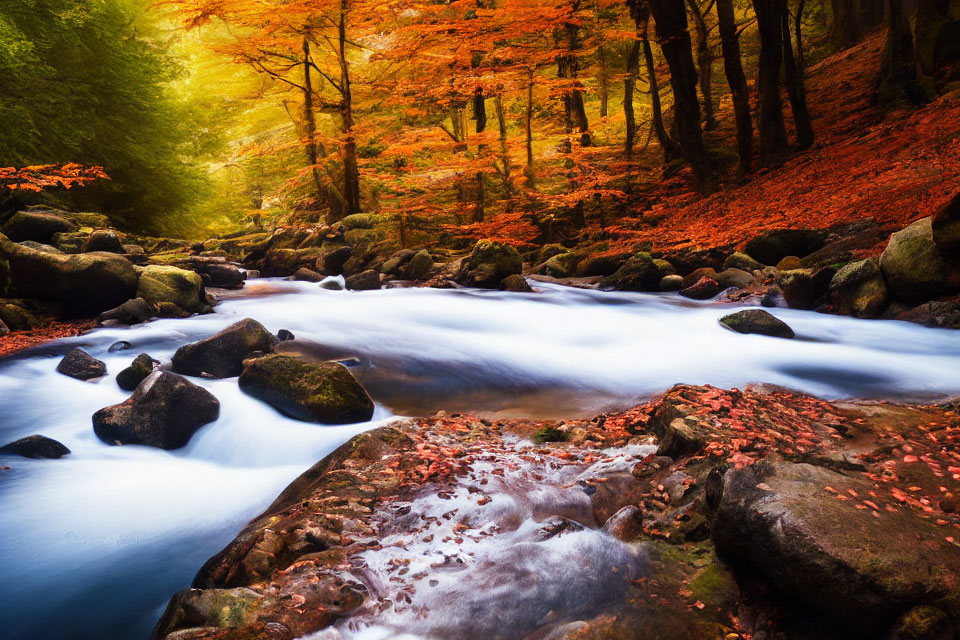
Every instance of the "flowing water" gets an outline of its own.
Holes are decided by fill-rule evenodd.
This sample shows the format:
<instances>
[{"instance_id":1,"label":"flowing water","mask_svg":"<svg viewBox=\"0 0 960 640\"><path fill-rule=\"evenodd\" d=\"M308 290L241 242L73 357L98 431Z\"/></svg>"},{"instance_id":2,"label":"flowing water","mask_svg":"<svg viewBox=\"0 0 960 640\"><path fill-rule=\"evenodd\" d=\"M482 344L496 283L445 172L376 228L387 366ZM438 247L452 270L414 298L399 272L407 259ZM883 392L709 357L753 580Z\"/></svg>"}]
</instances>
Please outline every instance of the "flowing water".
<instances>
[{"instance_id":1,"label":"flowing water","mask_svg":"<svg viewBox=\"0 0 960 640\"><path fill-rule=\"evenodd\" d=\"M795 341L731 333L716 322L732 307L686 301L673 295L603 293L544 285L536 295L465 290L395 289L361 293L323 290L315 284L261 280L230 296L213 314L184 320L159 320L127 329L102 329L81 337L59 341L0 364L0 444L37 432L63 442L73 453L60 460L33 460L3 456L0 484L0 637L17 639L70 638L145 638L172 592L187 585L203 561L225 545L297 475L353 435L400 415L415 415L442 409L505 416L576 417L632 405L678 382L734 387L756 382L783 385L829 398L860 397L918 400L942 398L960 392L960 333L889 321L866 321L791 310L773 311L798 333ZM282 348L347 360L378 402L373 423L332 427L296 422L238 391L236 380L195 380L221 399L221 418L200 430L185 448L170 452L139 446L110 447L94 437L90 417L96 410L127 398L112 377L141 351L165 362L180 345L206 336L243 317L255 317L272 331L290 329L298 339ZM74 345L107 362L109 377L82 383L54 372L60 356ZM560 555L597 544L589 528L553 543ZM108 352L109 346L122 339L133 344L130 350ZM523 543L534 533L519 526L512 535ZM638 560L624 555L612 560L632 565Z\"/></svg>"}]
</instances>

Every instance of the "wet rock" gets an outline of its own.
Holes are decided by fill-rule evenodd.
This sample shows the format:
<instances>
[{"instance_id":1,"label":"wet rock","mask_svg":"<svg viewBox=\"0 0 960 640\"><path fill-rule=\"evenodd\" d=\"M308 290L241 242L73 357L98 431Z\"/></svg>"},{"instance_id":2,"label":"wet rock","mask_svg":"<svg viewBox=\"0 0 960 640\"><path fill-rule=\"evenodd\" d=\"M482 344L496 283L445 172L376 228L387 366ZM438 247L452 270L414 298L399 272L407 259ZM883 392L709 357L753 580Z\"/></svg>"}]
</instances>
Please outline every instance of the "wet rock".
<instances>
[{"instance_id":1,"label":"wet rock","mask_svg":"<svg viewBox=\"0 0 960 640\"><path fill-rule=\"evenodd\" d=\"M931 225L933 240L941 255L948 259L952 257L954 262L960 262L960 192L933 216Z\"/></svg>"},{"instance_id":2,"label":"wet rock","mask_svg":"<svg viewBox=\"0 0 960 640\"><path fill-rule=\"evenodd\" d=\"M74 348L67 353L57 366L56 371L64 375L80 380L88 380L101 377L106 374L106 367L105 363L95 358L79 348Z\"/></svg>"},{"instance_id":3,"label":"wet rock","mask_svg":"<svg viewBox=\"0 0 960 640\"><path fill-rule=\"evenodd\" d=\"M210 337L180 347L174 355L172 361L173 370L179 373L194 376L205 374L218 378L238 376L243 370L243 360L249 357L253 352L271 353L280 341L257 321L248 318L233 324Z\"/></svg>"},{"instance_id":4,"label":"wet rock","mask_svg":"<svg viewBox=\"0 0 960 640\"><path fill-rule=\"evenodd\" d=\"M380 273L371 269L352 275L346 278L345 282L347 290L359 291L376 290L381 288Z\"/></svg>"},{"instance_id":5,"label":"wet rock","mask_svg":"<svg viewBox=\"0 0 960 640\"><path fill-rule=\"evenodd\" d=\"M943 531L903 507L892 511L871 508L855 509L826 490L826 486L843 495L870 496L874 489L873 483L862 476L848 476L816 466L768 460L725 472L713 516L713 538L718 550L751 565L784 591L822 612L874 636L886 630L898 613L914 605L938 606L954 617L960 612L960 549L944 540Z\"/></svg>"},{"instance_id":6,"label":"wet rock","mask_svg":"<svg viewBox=\"0 0 960 640\"><path fill-rule=\"evenodd\" d=\"M675 418L666 425L660 438L657 455L674 458L700 451L706 443L707 435L694 425L689 424L681 418Z\"/></svg>"},{"instance_id":7,"label":"wet rock","mask_svg":"<svg viewBox=\"0 0 960 640\"><path fill-rule=\"evenodd\" d=\"M477 242L471 254L462 264L460 272L455 277L456 281L464 285L491 288L497 288L503 279L511 275L520 274L522 270L522 259L516 248L503 243L487 240L482 240Z\"/></svg>"},{"instance_id":8,"label":"wet rock","mask_svg":"<svg viewBox=\"0 0 960 640\"><path fill-rule=\"evenodd\" d=\"M197 272L201 277L205 287L210 287L230 289L236 289L242 287L247 278L247 273L235 265L228 263L223 258L201 257L193 257L177 265Z\"/></svg>"},{"instance_id":9,"label":"wet rock","mask_svg":"<svg viewBox=\"0 0 960 640\"><path fill-rule=\"evenodd\" d=\"M321 283L321 288L328 290L335 291L340 291L344 289L343 285L339 281L335 280L329 280Z\"/></svg>"},{"instance_id":10,"label":"wet rock","mask_svg":"<svg viewBox=\"0 0 960 640\"><path fill-rule=\"evenodd\" d=\"M879 264L891 292L898 299L909 302L918 302L931 299L960 289L960 268L950 265L943 257L933 239L931 217L926 217L891 235L887 246L881 255Z\"/></svg>"},{"instance_id":11,"label":"wet rock","mask_svg":"<svg viewBox=\"0 0 960 640\"><path fill-rule=\"evenodd\" d=\"M115 321L122 324L131 325L137 324L145 322L151 318L156 310L143 298L138 297L131 299L112 309L103 312L97 318L98 322Z\"/></svg>"},{"instance_id":12,"label":"wet rock","mask_svg":"<svg viewBox=\"0 0 960 640\"><path fill-rule=\"evenodd\" d=\"M60 254L64 253L52 245L27 240L29 241L23 241L19 243L21 246L43 252L48 253Z\"/></svg>"},{"instance_id":13,"label":"wet rock","mask_svg":"<svg viewBox=\"0 0 960 640\"><path fill-rule=\"evenodd\" d=\"M136 389L132 396L123 403L104 408L95 413L93 417L94 431L100 439L110 444L137 444L167 449L176 449L186 445L193 434L202 426L217 419L220 407L219 402L211 393L180 376L167 372L153 371Z\"/></svg>"},{"instance_id":14,"label":"wet rock","mask_svg":"<svg viewBox=\"0 0 960 640\"><path fill-rule=\"evenodd\" d=\"M387 275L398 277L404 277L405 268L416 252L411 249L402 249L397 251L385 260L381 268L381 272Z\"/></svg>"},{"instance_id":15,"label":"wet rock","mask_svg":"<svg viewBox=\"0 0 960 640\"><path fill-rule=\"evenodd\" d=\"M569 277L573 270L573 257L569 252L552 256L544 262L536 266L533 270L534 273L545 275L556 278L562 278Z\"/></svg>"},{"instance_id":16,"label":"wet rock","mask_svg":"<svg viewBox=\"0 0 960 640\"><path fill-rule=\"evenodd\" d=\"M321 273L329 276L342 274L344 265L353 253L352 248L348 246L344 246L323 253L316 261L316 269Z\"/></svg>"},{"instance_id":17,"label":"wet rock","mask_svg":"<svg viewBox=\"0 0 960 640\"><path fill-rule=\"evenodd\" d=\"M19 296L60 301L64 304L68 313L73 316L90 317L117 306L134 296L137 285L137 274L132 264L122 256L106 253L96 253L73 255L47 253L17 245L0 234L0 258L8 262L10 269L10 286Z\"/></svg>"},{"instance_id":18,"label":"wet rock","mask_svg":"<svg viewBox=\"0 0 960 640\"><path fill-rule=\"evenodd\" d=\"M291 275L298 269L302 267L312 267L322 255L322 250L318 248L292 249L278 249L272 248L265 254L262 272L264 276L275 276L286 277Z\"/></svg>"},{"instance_id":19,"label":"wet rock","mask_svg":"<svg viewBox=\"0 0 960 640\"><path fill-rule=\"evenodd\" d=\"M141 273L137 289L137 296L144 299L150 304L158 306L162 303L169 303L190 314L195 313L201 313L209 309L203 284L202 278L195 272L171 266L149 265Z\"/></svg>"},{"instance_id":20,"label":"wet rock","mask_svg":"<svg viewBox=\"0 0 960 640\"><path fill-rule=\"evenodd\" d=\"M696 300L706 300L718 295L721 289L719 283L715 280L708 277L702 277L693 285L680 290L679 295Z\"/></svg>"},{"instance_id":21,"label":"wet rock","mask_svg":"<svg viewBox=\"0 0 960 640\"><path fill-rule=\"evenodd\" d=\"M821 231L800 229L779 229L765 232L751 240L746 245L744 251L747 255L765 265L776 265L784 258L790 256L804 257L824 247L825 234Z\"/></svg>"},{"instance_id":22,"label":"wet rock","mask_svg":"<svg viewBox=\"0 0 960 640\"><path fill-rule=\"evenodd\" d=\"M913 322L931 327L960 329L960 302L950 301L934 301L925 303L896 315L895 319Z\"/></svg>"},{"instance_id":23,"label":"wet rock","mask_svg":"<svg viewBox=\"0 0 960 640\"><path fill-rule=\"evenodd\" d=\"M734 269L739 269L748 272L762 269L763 265L758 262L745 253L739 252L735 252L726 258L723 264L723 270Z\"/></svg>"},{"instance_id":24,"label":"wet rock","mask_svg":"<svg viewBox=\"0 0 960 640\"><path fill-rule=\"evenodd\" d=\"M776 268L780 271L787 271L801 269L804 267L799 257L794 256L786 256L776 264Z\"/></svg>"},{"instance_id":25,"label":"wet rock","mask_svg":"<svg viewBox=\"0 0 960 640\"><path fill-rule=\"evenodd\" d=\"M514 274L503 279L500 284L500 289L504 291L515 292L532 292L533 290L523 276L519 274Z\"/></svg>"},{"instance_id":26,"label":"wet rock","mask_svg":"<svg viewBox=\"0 0 960 640\"><path fill-rule=\"evenodd\" d=\"M239 379L240 388L246 393L267 403L295 419L326 424L347 424L367 421L372 417L374 408L373 402L365 390L345 366L336 363L324 362L310 363L287 354L274 354L247 362Z\"/></svg>"},{"instance_id":27,"label":"wet rock","mask_svg":"<svg viewBox=\"0 0 960 640\"><path fill-rule=\"evenodd\" d=\"M406 267L405 274L407 279L412 280L419 281L427 279L434 267L434 260L428 251L421 250L413 255Z\"/></svg>"},{"instance_id":28,"label":"wet rock","mask_svg":"<svg viewBox=\"0 0 960 640\"><path fill-rule=\"evenodd\" d=\"M53 245L63 253L72 254L77 254L82 252L82 248L89 234L82 231L75 231L71 232L61 232L55 233L51 241Z\"/></svg>"},{"instance_id":29,"label":"wet rock","mask_svg":"<svg viewBox=\"0 0 960 640\"><path fill-rule=\"evenodd\" d=\"M21 211L14 214L2 227L3 234L14 242L33 241L51 245L54 234L59 233L76 231L77 226L68 220L55 214L37 211Z\"/></svg>"},{"instance_id":30,"label":"wet rock","mask_svg":"<svg viewBox=\"0 0 960 640\"><path fill-rule=\"evenodd\" d=\"M565 254L569 252L569 249L560 244L552 243L543 246L536 254L536 264L544 263L554 256Z\"/></svg>"},{"instance_id":31,"label":"wet rock","mask_svg":"<svg viewBox=\"0 0 960 640\"><path fill-rule=\"evenodd\" d=\"M277 334L278 339L282 342L287 341L295 340L295 335L290 331L285 329L281 329Z\"/></svg>"},{"instance_id":32,"label":"wet rock","mask_svg":"<svg viewBox=\"0 0 960 640\"><path fill-rule=\"evenodd\" d=\"M10 332L10 330L8 326L1 320L0 321L0 337L7 336Z\"/></svg>"},{"instance_id":33,"label":"wet rock","mask_svg":"<svg viewBox=\"0 0 960 640\"><path fill-rule=\"evenodd\" d=\"M678 291L682 288L683 280L682 276L675 274L667 275L662 278L659 285L659 290L662 292L674 292Z\"/></svg>"},{"instance_id":34,"label":"wet rock","mask_svg":"<svg viewBox=\"0 0 960 640\"><path fill-rule=\"evenodd\" d=\"M605 522L603 526L604 531L613 537L627 542L632 541L640 537L643 533L643 511L635 505L629 505L622 508L618 511Z\"/></svg>"},{"instance_id":35,"label":"wet rock","mask_svg":"<svg viewBox=\"0 0 960 640\"><path fill-rule=\"evenodd\" d=\"M21 331L33 329L41 323L36 316L18 304L10 302L0 301L0 319L11 331Z\"/></svg>"},{"instance_id":36,"label":"wet rock","mask_svg":"<svg viewBox=\"0 0 960 640\"><path fill-rule=\"evenodd\" d=\"M949 617L943 610L936 607L922 605L913 608L898 619L886 636L886 640L951 640L955 638L953 625Z\"/></svg>"},{"instance_id":37,"label":"wet rock","mask_svg":"<svg viewBox=\"0 0 960 640\"><path fill-rule=\"evenodd\" d=\"M603 289L613 289L623 291L658 291L660 282L664 276L673 274L673 269L664 261L654 260L648 252L640 252L633 256L617 269L615 273L602 279L598 285Z\"/></svg>"},{"instance_id":38,"label":"wet rock","mask_svg":"<svg viewBox=\"0 0 960 640\"><path fill-rule=\"evenodd\" d=\"M811 272L801 269L782 271L777 275L776 282L788 306L797 309L809 309L815 298L816 291Z\"/></svg>"},{"instance_id":39,"label":"wet rock","mask_svg":"<svg viewBox=\"0 0 960 640\"><path fill-rule=\"evenodd\" d=\"M772 285L765 291L761 298L761 306L769 308L788 308L789 306L780 287L776 285Z\"/></svg>"},{"instance_id":40,"label":"wet rock","mask_svg":"<svg viewBox=\"0 0 960 640\"><path fill-rule=\"evenodd\" d=\"M322 281L326 277L319 273L305 267L301 267L293 274L292 279L296 281L302 281L316 283Z\"/></svg>"},{"instance_id":41,"label":"wet rock","mask_svg":"<svg viewBox=\"0 0 960 640\"><path fill-rule=\"evenodd\" d=\"M688 288L693 286L703 278L716 279L717 272L713 268L707 267L701 267L692 271L683 277L683 289Z\"/></svg>"},{"instance_id":42,"label":"wet rock","mask_svg":"<svg viewBox=\"0 0 960 640\"><path fill-rule=\"evenodd\" d=\"M147 354L143 353L137 356L128 367L122 370L116 377L116 381L120 388L129 391L134 391L140 384L145 379L149 376L160 363Z\"/></svg>"},{"instance_id":43,"label":"wet rock","mask_svg":"<svg viewBox=\"0 0 960 640\"><path fill-rule=\"evenodd\" d=\"M885 308L889 300L888 290L880 270L878 262L874 257L845 265L833 276L829 286L831 299L835 310L840 314L864 318L875 317Z\"/></svg>"},{"instance_id":44,"label":"wet rock","mask_svg":"<svg viewBox=\"0 0 960 640\"><path fill-rule=\"evenodd\" d=\"M606 276L615 273L624 260L624 256L614 255L598 256L594 255L582 259L576 266L576 276L581 277Z\"/></svg>"},{"instance_id":45,"label":"wet rock","mask_svg":"<svg viewBox=\"0 0 960 640\"><path fill-rule=\"evenodd\" d=\"M53 439L40 435L30 435L0 447L0 454L14 455L36 459L58 459L72 452L61 443Z\"/></svg>"},{"instance_id":46,"label":"wet rock","mask_svg":"<svg viewBox=\"0 0 960 640\"><path fill-rule=\"evenodd\" d=\"M115 232L107 230L98 230L92 232L85 240L81 248L81 252L85 253L101 251L121 254L125 253L120 239Z\"/></svg>"},{"instance_id":47,"label":"wet rock","mask_svg":"<svg viewBox=\"0 0 960 640\"><path fill-rule=\"evenodd\" d=\"M727 268L721 272L717 273L714 279L716 280L722 289L736 288L741 289L747 288L753 284L755 280L754 276L749 272L736 268Z\"/></svg>"},{"instance_id":48,"label":"wet rock","mask_svg":"<svg viewBox=\"0 0 960 640\"><path fill-rule=\"evenodd\" d=\"M730 314L721 318L719 322L723 325L739 333L746 334L757 334L782 338L794 338L795 334L791 328L785 323L766 311L755 309L749 309Z\"/></svg>"}]
</instances>

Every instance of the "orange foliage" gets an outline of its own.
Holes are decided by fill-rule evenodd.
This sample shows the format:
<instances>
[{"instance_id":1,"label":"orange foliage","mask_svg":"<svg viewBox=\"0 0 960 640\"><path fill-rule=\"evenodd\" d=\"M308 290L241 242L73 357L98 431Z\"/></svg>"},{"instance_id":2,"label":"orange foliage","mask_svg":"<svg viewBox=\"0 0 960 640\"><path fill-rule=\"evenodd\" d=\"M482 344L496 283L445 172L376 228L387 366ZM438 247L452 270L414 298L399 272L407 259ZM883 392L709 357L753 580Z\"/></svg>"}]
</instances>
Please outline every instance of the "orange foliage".
<instances>
[{"instance_id":1,"label":"orange foliage","mask_svg":"<svg viewBox=\"0 0 960 640\"><path fill-rule=\"evenodd\" d=\"M60 165L55 164L31 166L21 168L11 167L0 167L0 186L13 190L18 190L39 192L52 187L61 187L69 189L75 186L81 186L98 179L110 179L100 166L85 166L73 163Z\"/></svg>"}]
</instances>

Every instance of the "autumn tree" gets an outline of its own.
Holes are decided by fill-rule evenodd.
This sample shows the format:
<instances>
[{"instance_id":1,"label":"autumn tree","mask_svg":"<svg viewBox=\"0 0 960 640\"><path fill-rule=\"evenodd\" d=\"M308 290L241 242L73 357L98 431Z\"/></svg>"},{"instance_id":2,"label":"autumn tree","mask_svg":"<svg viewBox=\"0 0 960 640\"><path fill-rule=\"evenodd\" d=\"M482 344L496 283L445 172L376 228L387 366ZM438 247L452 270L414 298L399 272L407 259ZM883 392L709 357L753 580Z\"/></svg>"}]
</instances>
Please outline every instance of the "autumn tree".
<instances>
[{"instance_id":1,"label":"autumn tree","mask_svg":"<svg viewBox=\"0 0 960 640\"><path fill-rule=\"evenodd\" d=\"M888 32L883 52L877 97L880 103L886 105L896 102L905 102L915 105L923 104L932 97L932 89L928 79L923 76L917 56L908 18L899 0L886 0Z\"/></svg>"},{"instance_id":2,"label":"autumn tree","mask_svg":"<svg viewBox=\"0 0 960 640\"><path fill-rule=\"evenodd\" d=\"M780 92L780 72L783 59L782 32L782 14L786 9L785 0L753 0L760 38L759 77L758 83L760 98L758 124L760 144L760 163L765 166L776 166L784 161L788 152L788 140L784 122Z\"/></svg>"}]
</instances>

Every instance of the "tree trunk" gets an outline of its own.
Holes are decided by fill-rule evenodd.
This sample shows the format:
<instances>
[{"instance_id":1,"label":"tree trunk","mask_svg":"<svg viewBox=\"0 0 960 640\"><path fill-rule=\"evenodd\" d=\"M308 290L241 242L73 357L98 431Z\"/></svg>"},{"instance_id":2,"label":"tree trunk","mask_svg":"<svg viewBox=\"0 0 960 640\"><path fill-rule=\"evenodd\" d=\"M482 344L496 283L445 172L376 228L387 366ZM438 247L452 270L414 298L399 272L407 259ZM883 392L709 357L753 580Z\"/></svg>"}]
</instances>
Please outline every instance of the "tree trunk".
<instances>
[{"instance_id":1,"label":"tree trunk","mask_svg":"<svg viewBox=\"0 0 960 640\"><path fill-rule=\"evenodd\" d=\"M781 17L783 52L783 58L786 83L797 136L797 144L800 149L808 149L813 143L814 137L811 120L808 110L803 75L798 69L793 56L787 6L785 0Z\"/></svg>"},{"instance_id":2,"label":"tree trunk","mask_svg":"<svg viewBox=\"0 0 960 640\"><path fill-rule=\"evenodd\" d=\"M307 36L302 41L304 78L303 90L304 98L304 132L307 139L305 149L307 160L311 168L311 173L318 197L328 205L328 219L332 221L339 220L343 215L342 211L346 204L344 197L331 181L325 187L321 178L319 162L325 153L316 141L317 129L315 109L313 104L314 96L311 67L311 49L309 40Z\"/></svg>"},{"instance_id":3,"label":"tree trunk","mask_svg":"<svg viewBox=\"0 0 960 640\"><path fill-rule=\"evenodd\" d=\"M846 48L859 41L861 35L857 15L857 0L831 0L831 5L833 18L830 29L829 36L830 42L838 49Z\"/></svg>"},{"instance_id":4,"label":"tree trunk","mask_svg":"<svg viewBox=\"0 0 960 640\"><path fill-rule=\"evenodd\" d=\"M743 69L732 0L718 0L716 6L718 25L724 62L724 67L733 102L737 134L737 143L741 175L750 172L752 156L753 132L749 100L749 93Z\"/></svg>"},{"instance_id":5,"label":"tree trunk","mask_svg":"<svg viewBox=\"0 0 960 640\"><path fill-rule=\"evenodd\" d=\"M483 133L485 129L487 121L485 98L482 87L477 87L475 91L473 103L473 113L476 124L475 130L477 134Z\"/></svg>"},{"instance_id":6,"label":"tree trunk","mask_svg":"<svg viewBox=\"0 0 960 640\"><path fill-rule=\"evenodd\" d=\"M636 124L633 100L639 68L639 58L641 47L641 41L635 39L627 59L627 74L624 80L624 89L623 106L626 130L625 149L625 154L628 160L632 158L634 144L636 133Z\"/></svg>"},{"instance_id":7,"label":"tree trunk","mask_svg":"<svg viewBox=\"0 0 960 640\"><path fill-rule=\"evenodd\" d=\"M339 49L338 54L340 67L341 107L342 126L344 138L343 153L343 176L344 184L343 193L346 204L346 215L360 212L360 200L359 175L356 144L353 127L351 83L346 55L346 26L347 0L341 0L338 30Z\"/></svg>"},{"instance_id":8,"label":"tree trunk","mask_svg":"<svg viewBox=\"0 0 960 640\"><path fill-rule=\"evenodd\" d=\"M512 195L513 187L511 181L511 163L507 141L507 129L505 113L503 105L502 94L498 92L494 101L499 131L499 138L502 168L502 174L505 190L508 196Z\"/></svg>"},{"instance_id":9,"label":"tree trunk","mask_svg":"<svg viewBox=\"0 0 960 640\"><path fill-rule=\"evenodd\" d=\"M913 105L923 104L932 98L933 92L929 81L920 71L908 18L904 13L900 0L887 0L887 19L888 33L882 56L881 69L877 98L880 104L887 105L904 101Z\"/></svg>"},{"instance_id":10,"label":"tree trunk","mask_svg":"<svg viewBox=\"0 0 960 640\"><path fill-rule=\"evenodd\" d=\"M564 101L567 133L572 133L574 126L580 131L580 144L587 147L592 143L589 131L589 125L583 96L584 90L581 83L577 80L580 64L576 52L581 48L579 26L574 23L565 23L563 28L566 39L566 53L558 57L558 75L568 80L571 86L564 94ZM574 0L572 8L573 12L579 11L580 0Z\"/></svg>"},{"instance_id":11,"label":"tree trunk","mask_svg":"<svg viewBox=\"0 0 960 640\"><path fill-rule=\"evenodd\" d=\"M664 123L655 63L649 37L649 23L650 13L649 6L642 0L638 0L631 5L631 12L634 17L640 39L646 69L648 77L648 91L651 97L651 104L653 129L662 148L666 162L670 162L679 156L679 151L665 128Z\"/></svg>"},{"instance_id":12,"label":"tree trunk","mask_svg":"<svg viewBox=\"0 0 960 640\"><path fill-rule=\"evenodd\" d=\"M699 81L703 103L703 114L706 129L711 130L717 127L712 97L712 72L713 56L710 49L708 37L709 33L703 14L696 0L686 0L694 18L697 40L696 44L697 50L697 63L699 74Z\"/></svg>"},{"instance_id":13,"label":"tree trunk","mask_svg":"<svg viewBox=\"0 0 960 640\"><path fill-rule=\"evenodd\" d=\"M533 101L534 95L534 69L530 67L527 89L527 99L525 125L526 167L525 172L527 189L535 189L536 185L536 177L534 165L533 147L532 140Z\"/></svg>"},{"instance_id":14,"label":"tree trunk","mask_svg":"<svg viewBox=\"0 0 960 640\"><path fill-rule=\"evenodd\" d=\"M700 112L696 89L698 78L691 51L691 41L687 29L686 12L682 3L672 0L650 0L649 4L656 23L657 35L661 49L671 71L671 85L674 95L675 117L681 150L692 169L698 189L704 194L713 192L713 181L711 169L700 125Z\"/></svg>"},{"instance_id":15,"label":"tree trunk","mask_svg":"<svg viewBox=\"0 0 960 640\"><path fill-rule=\"evenodd\" d=\"M799 0L795 17L795 26L796 56L798 69L802 75L805 68L805 62L803 45L801 32L802 26L802 18L806 0Z\"/></svg>"},{"instance_id":16,"label":"tree trunk","mask_svg":"<svg viewBox=\"0 0 960 640\"><path fill-rule=\"evenodd\" d=\"M777 166L784 161L788 153L788 142L783 118L782 105L779 88L779 78L783 55L782 38L782 14L785 10L786 0L753 0L761 43L759 63L759 80L760 104L758 122L760 142L760 163L764 166Z\"/></svg>"}]
</instances>

